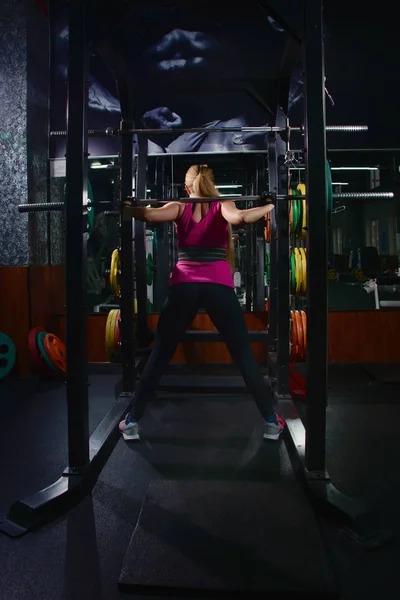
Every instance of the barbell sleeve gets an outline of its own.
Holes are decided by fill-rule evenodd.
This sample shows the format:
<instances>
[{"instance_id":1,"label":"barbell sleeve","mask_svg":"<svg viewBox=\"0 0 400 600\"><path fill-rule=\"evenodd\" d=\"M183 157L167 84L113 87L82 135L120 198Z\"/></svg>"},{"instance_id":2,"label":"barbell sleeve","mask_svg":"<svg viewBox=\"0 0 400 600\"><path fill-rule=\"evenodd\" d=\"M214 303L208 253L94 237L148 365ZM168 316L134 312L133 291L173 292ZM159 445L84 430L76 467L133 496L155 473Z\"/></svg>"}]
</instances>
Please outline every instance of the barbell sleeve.
<instances>
[{"instance_id":1,"label":"barbell sleeve","mask_svg":"<svg viewBox=\"0 0 400 600\"><path fill-rule=\"evenodd\" d=\"M29 204L29 203L18 205L18 211L21 213L39 212L60 211L64 210L64 202L54 202L52 203L35 203Z\"/></svg>"}]
</instances>

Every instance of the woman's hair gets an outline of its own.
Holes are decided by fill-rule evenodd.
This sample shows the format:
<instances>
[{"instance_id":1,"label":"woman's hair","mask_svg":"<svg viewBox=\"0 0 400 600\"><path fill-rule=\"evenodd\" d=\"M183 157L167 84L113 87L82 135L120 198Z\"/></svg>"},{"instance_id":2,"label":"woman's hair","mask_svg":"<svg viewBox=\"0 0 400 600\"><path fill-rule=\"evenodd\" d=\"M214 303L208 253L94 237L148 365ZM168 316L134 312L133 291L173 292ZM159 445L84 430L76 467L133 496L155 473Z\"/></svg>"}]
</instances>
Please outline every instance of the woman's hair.
<instances>
[{"instance_id":1,"label":"woman's hair","mask_svg":"<svg viewBox=\"0 0 400 600\"><path fill-rule=\"evenodd\" d=\"M185 177L185 184L196 197L219 197L220 195L215 185L214 175L212 169L203 164L204 165L192 165L188 170ZM228 224L227 245L227 259L233 273L235 268L234 249L232 237L233 237L231 224Z\"/></svg>"}]
</instances>

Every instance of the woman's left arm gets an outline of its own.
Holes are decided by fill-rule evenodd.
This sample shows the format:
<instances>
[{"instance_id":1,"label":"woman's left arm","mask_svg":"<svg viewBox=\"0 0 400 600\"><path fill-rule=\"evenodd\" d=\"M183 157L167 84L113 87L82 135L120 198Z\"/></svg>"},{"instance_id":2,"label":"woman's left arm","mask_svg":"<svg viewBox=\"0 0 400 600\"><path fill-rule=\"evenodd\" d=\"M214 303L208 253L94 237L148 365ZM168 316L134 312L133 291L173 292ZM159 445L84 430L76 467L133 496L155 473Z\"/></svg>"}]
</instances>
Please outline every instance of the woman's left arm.
<instances>
[{"instance_id":1,"label":"woman's left arm","mask_svg":"<svg viewBox=\"0 0 400 600\"><path fill-rule=\"evenodd\" d=\"M176 220L179 218L181 210L181 203L172 201L160 207L154 208L125 205L123 209L123 220L129 220L133 218L142 221L158 223L171 222Z\"/></svg>"}]
</instances>

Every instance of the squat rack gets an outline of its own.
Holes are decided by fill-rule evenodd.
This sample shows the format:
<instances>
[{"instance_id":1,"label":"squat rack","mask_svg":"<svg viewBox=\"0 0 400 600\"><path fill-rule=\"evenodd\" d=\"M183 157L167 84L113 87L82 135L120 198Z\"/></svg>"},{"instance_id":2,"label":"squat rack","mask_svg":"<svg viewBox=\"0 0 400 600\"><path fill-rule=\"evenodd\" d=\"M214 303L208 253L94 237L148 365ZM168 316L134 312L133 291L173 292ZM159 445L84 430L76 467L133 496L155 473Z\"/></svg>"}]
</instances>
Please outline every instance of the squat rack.
<instances>
[{"instance_id":1,"label":"squat rack","mask_svg":"<svg viewBox=\"0 0 400 600\"><path fill-rule=\"evenodd\" d=\"M17 537L61 515L89 494L119 438L118 423L125 414L133 398L134 389L136 349L133 334L133 280L135 275L138 294L139 323L144 327L137 337L145 347L148 333L146 322L145 225L135 220L134 243L132 247L133 228L131 220L121 222L121 298L123 391L93 434L89 437L88 414L87 330L86 305L86 252L87 228L85 206L87 194L88 135L100 135L100 130L87 130L89 44L86 35L87 20L86 3L79 0L71 0L69 4L68 97L67 132L51 132L52 136L67 135L66 172L67 183L65 208L66 214L66 326L68 431L68 465L58 481L33 495L13 504L6 518L0 525L0 530L11 536ZM326 137L322 0L305 0L305 31L303 44L305 79L305 127L293 128L305 134L308 201L308 346L309 364L307 421L305 427L287 393L278 394L281 408L288 423L287 437L301 461L308 491L325 508L333 509L345 521L349 531L357 541L367 546L381 545L388 537L387 532L370 528L367 510L340 494L333 486L326 471L325 456L327 389L327 197L325 179ZM276 115L276 126L265 128L229 128L224 131L263 129L268 135L268 154L271 167L270 184L279 198L277 222L272 228L272 235L278 230L277 245L271 251L281 262L275 283L278 293L271 309L271 318L275 320L278 355L288 354L289 326L289 271L287 174L276 161L283 147L282 133L290 130L282 110ZM134 129L133 113L126 82L117 80L121 106L121 124L119 130L102 130L101 135L121 135L121 200L131 196L134 164L133 135L137 134L139 151L136 162L136 196L145 199L146 182L147 136L155 130ZM279 365L278 381L288 379L288 363ZM56 210L61 208L49 206L38 210ZM205 129L211 133L220 129ZM203 131L199 128L190 131Z\"/></svg>"}]
</instances>

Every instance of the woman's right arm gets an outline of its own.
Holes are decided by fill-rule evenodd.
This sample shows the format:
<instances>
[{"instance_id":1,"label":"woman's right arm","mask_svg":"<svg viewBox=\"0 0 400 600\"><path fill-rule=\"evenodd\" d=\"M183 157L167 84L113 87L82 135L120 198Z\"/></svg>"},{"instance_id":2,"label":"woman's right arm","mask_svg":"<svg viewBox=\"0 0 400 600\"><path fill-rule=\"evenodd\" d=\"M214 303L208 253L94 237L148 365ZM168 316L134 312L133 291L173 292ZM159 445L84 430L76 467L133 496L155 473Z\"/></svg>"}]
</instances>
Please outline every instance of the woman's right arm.
<instances>
[{"instance_id":1,"label":"woman's right arm","mask_svg":"<svg viewBox=\"0 0 400 600\"><path fill-rule=\"evenodd\" d=\"M221 211L223 216L227 222L233 225L238 225L255 223L262 218L269 212L274 209L274 205L272 203L257 207L244 210L241 210L237 208L234 202L230 201L221 202Z\"/></svg>"}]
</instances>

